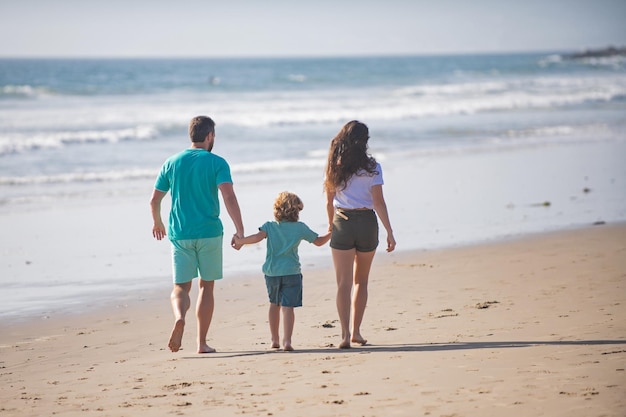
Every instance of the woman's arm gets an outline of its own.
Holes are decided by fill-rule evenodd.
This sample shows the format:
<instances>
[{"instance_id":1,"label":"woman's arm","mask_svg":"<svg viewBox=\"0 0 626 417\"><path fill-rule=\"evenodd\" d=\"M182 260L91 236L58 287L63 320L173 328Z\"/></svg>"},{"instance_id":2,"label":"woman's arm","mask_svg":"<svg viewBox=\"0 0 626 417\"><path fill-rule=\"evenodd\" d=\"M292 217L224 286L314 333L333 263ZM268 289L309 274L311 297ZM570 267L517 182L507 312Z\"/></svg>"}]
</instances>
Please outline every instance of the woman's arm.
<instances>
[{"instance_id":1,"label":"woman's arm","mask_svg":"<svg viewBox=\"0 0 626 417\"><path fill-rule=\"evenodd\" d=\"M386 203L383 194L382 185L375 185L371 188L374 208L383 225L386 230L387 234L387 252L391 252L395 249L396 243L391 225L389 218Z\"/></svg>"},{"instance_id":2,"label":"woman's arm","mask_svg":"<svg viewBox=\"0 0 626 417\"><path fill-rule=\"evenodd\" d=\"M333 191L328 191L327 189L326 194L326 207L328 219L328 231L330 232L332 231L333 217L334 219L335 209L333 203L334 198L335 196L335 192Z\"/></svg>"}]
</instances>

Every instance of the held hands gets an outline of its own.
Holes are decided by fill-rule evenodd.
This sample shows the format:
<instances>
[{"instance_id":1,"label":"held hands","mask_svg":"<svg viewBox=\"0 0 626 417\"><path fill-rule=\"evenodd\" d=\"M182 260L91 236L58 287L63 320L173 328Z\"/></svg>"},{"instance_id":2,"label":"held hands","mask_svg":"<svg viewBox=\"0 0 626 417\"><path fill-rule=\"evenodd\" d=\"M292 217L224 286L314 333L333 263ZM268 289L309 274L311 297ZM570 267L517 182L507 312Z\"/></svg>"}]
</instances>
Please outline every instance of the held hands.
<instances>
[{"instance_id":1,"label":"held hands","mask_svg":"<svg viewBox=\"0 0 626 417\"><path fill-rule=\"evenodd\" d=\"M241 237L236 234L234 234L231 240L231 247L235 249L235 250L239 250L243 245L241 242L242 237Z\"/></svg>"}]
</instances>

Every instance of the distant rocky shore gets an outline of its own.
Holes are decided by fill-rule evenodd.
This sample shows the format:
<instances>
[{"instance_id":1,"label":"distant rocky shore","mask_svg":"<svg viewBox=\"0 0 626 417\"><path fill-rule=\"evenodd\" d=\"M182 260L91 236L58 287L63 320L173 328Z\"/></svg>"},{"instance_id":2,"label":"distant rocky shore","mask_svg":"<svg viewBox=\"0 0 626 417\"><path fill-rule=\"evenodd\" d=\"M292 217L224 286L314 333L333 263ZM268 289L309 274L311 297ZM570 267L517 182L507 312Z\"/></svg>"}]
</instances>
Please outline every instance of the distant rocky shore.
<instances>
[{"instance_id":1,"label":"distant rocky shore","mask_svg":"<svg viewBox=\"0 0 626 417\"><path fill-rule=\"evenodd\" d=\"M563 55L564 58L572 59L591 58L602 58L616 56L626 56L626 47L615 47L611 46L606 48L596 49L590 49L575 53L567 54Z\"/></svg>"}]
</instances>

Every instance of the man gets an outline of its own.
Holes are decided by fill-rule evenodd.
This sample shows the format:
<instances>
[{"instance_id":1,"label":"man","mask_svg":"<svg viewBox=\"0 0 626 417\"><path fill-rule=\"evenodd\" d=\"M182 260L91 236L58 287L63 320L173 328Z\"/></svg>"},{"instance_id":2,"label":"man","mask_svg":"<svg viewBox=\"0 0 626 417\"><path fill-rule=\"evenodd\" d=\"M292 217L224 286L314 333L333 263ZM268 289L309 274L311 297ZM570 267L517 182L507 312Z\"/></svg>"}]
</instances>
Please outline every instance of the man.
<instances>
[{"instance_id":1,"label":"man","mask_svg":"<svg viewBox=\"0 0 626 417\"><path fill-rule=\"evenodd\" d=\"M189 126L189 135L192 141L191 147L168 158L163 165L155 183L155 187L150 203L153 221L153 235L158 241L168 235L171 242L174 286L171 295L171 302L175 320L168 346L173 353L181 348L186 313L190 307L190 292L194 278L199 276L199 292L196 307L198 330L197 338L198 353L211 353L216 351L206 343L206 339L214 309L214 282L223 276L222 263L223 226L219 217L220 211L218 188L221 193L227 211L234 224L237 237L244 237L244 231L240 208L234 191L228 163L221 157L212 153L215 137L215 124L210 117L199 116L192 119ZM171 206L167 233L161 217L161 203L168 190L171 194ZM234 236L230 246L240 249L234 242Z\"/></svg>"}]
</instances>

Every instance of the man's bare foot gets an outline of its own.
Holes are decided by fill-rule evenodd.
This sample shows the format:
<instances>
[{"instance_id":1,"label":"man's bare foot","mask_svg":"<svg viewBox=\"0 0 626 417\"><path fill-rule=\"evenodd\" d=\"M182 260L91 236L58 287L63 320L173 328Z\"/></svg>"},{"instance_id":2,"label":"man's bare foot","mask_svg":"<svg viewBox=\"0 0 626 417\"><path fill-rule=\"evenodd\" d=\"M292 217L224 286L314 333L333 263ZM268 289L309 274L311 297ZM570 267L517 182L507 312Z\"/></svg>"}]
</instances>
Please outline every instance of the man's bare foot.
<instances>
[{"instance_id":1,"label":"man's bare foot","mask_svg":"<svg viewBox=\"0 0 626 417\"><path fill-rule=\"evenodd\" d=\"M198 348L198 352L199 354L210 353L215 353L216 351L216 350L208 345L209 344L204 343Z\"/></svg>"},{"instance_id":2,"label":"man's bare foot","mask_svg":"<svg viewBox=\"0 0 626 417\"><path fill-rule=\"evenodd\" d=\"M359 344L363 346L367 344L367 340L360 336L355 336L350 340L354 343L355 343Z\"/></svg>"},{"instance_id":3,"label":"man's bare foot","mask_svg":"<svg viewBox=\"0 0 626 417\"><path fill-rule=\"evenodd\" d=\"M180 319L175 322L174 328L172 330L168 345L169 349L173 352L178 352L180 349L182 343L182 339L184 330L185 322L183 319Z\"/></svg>"}]
</instances>

